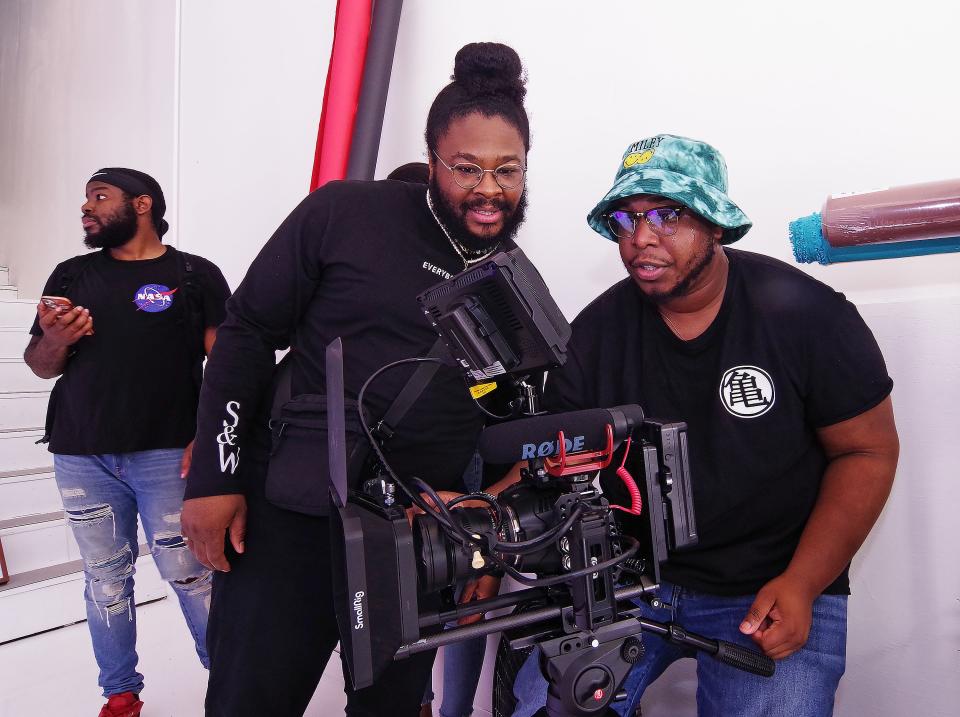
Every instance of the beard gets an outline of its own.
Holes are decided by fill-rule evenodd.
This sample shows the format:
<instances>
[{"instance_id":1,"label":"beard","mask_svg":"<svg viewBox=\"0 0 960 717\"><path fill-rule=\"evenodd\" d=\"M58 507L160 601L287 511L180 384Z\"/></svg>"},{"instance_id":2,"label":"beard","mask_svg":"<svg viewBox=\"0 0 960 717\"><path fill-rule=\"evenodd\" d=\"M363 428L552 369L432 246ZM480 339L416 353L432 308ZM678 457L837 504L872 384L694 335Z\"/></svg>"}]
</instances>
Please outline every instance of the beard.
<instances>
[{"instance_id":1,"label":"beard","mask_svg":"<svg viewBox=\"0 0 960 717\"><path fill-rule=\"evenodd\" d=\"M105 222L95 219L100 230L92 234L88 229L85 233L84 242L88 249L116 248L124 245L134 237L137 231L137 216L132 205L132 201L128 201L116 212L107 218Z\"/></svg>"},{"instance_id":2,"label":"beard","mask_svg":"<svg viewBox=\"0 0 960 717\"><path fill-rule=\"evenodd\" d=\"M437 217L453 239L469 251L482 252L493 248L505 241L512 240L524 220L527 206L527 192L525 187L513 210L503 198L488 200L480 198L462 203L457 207L452 204L443 193L435 176L429 182L430 197ZM504 224L497 234L478 235L470 231L465 222L466 213L472 208L493 205L504 214Z\"/></svg>"},{"instance_id":3,"label":"beard","mask_svg":"<svg viewBox=\"0 0 960 717\"><path fill-rule=\"evenodd\" d=\"M701 234L700 239L701 243L688 265L690 267L674 286L666 291L650 293L648 297L653 301L659 303L687 295L697 280L710 264L717 250L717 244L709 237Z\"/></svg>"}]
</instances>

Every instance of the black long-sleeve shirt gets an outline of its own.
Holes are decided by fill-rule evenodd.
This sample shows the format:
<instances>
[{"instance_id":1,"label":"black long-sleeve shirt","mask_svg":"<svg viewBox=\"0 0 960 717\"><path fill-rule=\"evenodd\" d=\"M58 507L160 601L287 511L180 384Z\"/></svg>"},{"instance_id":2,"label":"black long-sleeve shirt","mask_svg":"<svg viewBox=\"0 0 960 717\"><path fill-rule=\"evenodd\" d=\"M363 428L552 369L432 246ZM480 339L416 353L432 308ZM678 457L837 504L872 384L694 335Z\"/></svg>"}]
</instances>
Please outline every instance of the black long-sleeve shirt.
<instances>
[{"instance_id":1,"label":"black long-sleeve shirt","mask_svg":"<svg viewBox=\"0 0 960 717\"><path fill-rule=\"evenodd\" d=\"M198 429L185 498L242 492L262 477L268 443L265 438L275 351L293 345L292 395L325 392L324 347L337 336L343 339L346 394L354 399L365 380L381 366L400 359L426 355L437 338L415 300L419 293L465 268L427 207L425 186L385 181L381 182L333 182L310 194L286 219L259 254L231 300L206 369L198 413ZM483 423L482 415L473 403L459 371L445 366L440 370L398 427L390 443L390 463L400 474L417 475L439 489L457 486ZM412 364L384 373L368 388L366 404L370 416L381 417L415 368ZM320 466L317 473L326 481L327 466Z\"/></svg>"}]
</instances>

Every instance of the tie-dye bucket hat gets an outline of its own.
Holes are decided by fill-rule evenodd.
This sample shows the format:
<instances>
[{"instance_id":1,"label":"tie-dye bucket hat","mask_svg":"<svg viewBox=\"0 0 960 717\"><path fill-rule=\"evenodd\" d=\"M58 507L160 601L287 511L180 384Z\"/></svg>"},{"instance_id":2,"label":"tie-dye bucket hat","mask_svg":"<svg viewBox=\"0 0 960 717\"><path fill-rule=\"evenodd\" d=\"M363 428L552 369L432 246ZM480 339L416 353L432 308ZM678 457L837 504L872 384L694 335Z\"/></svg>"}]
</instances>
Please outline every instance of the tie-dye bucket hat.
<instances>
[{"instance_id":1,"label":"tie-dye bucket hat","mask_svg":"<svg viewBox=\"0 0 960 717\"><path fill-rule=\"evenodd\" d=\"M588 215L587 220L591 228L608 239L617 242L617 238L610 230L603 216L620 200L634 195L645 194L667 197L681 203L709 221L723 228L722 243L729 244L738 240L751 228L752 222L727 195L727 169L723 157L715 148L701 141L665 134L641 140L630 145L623 156L612 188Z\"/></svg>"}]
</instances>

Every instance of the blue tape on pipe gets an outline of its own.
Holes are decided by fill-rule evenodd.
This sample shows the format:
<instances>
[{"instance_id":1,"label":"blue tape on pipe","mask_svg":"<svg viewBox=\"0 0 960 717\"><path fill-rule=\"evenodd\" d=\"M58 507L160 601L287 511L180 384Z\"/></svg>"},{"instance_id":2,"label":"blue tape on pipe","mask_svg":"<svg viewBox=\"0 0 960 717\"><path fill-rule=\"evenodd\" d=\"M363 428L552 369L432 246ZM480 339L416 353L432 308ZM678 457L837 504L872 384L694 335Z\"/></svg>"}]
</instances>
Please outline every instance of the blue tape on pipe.
<instances>
[{"instance_id":1,"label":"blue tape on pipe","mask_svg":"<svg viewBox=\"0 0 960 717\"><path fill-rule=\"evenodd\" d=\"M826 256L824 246L829 246L823 237L820 213L815 213L790 222L789 227L789 237L792 245L795 258L798 263L811 263L815 261L825 264L830 262L825 260Z\"/></svg>"},{"instance_id":2,"label":"blue tape on pipe","mask_svg":"<svg viewBox=\"0 0 960 717\"><path fill-rule=\"evenodd\" d=\"M817 262L823 265L840 262L895 258L953 252L960 251L960 237L951 237L899 242L888 242L842 247L832 247L823 236L820 212L791 221L789 227L789 235L795 259L799 263L810 263Z\"/></svg>"}]
</instances>

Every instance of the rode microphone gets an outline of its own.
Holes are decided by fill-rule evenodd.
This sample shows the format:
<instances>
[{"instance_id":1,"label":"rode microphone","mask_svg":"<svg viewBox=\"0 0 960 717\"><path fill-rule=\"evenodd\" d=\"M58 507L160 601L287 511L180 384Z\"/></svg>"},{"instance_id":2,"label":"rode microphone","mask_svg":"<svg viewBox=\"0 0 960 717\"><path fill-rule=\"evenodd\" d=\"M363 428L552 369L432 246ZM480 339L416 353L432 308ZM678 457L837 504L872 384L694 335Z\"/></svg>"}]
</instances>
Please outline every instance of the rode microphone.
<instances>
[{"instance_id":1,"label":"rode microphone","mask_svg":"<svg viewBox=\"0 0 960 717\"><path fill-rule=\"evenodd\" d=\"M479 440L479 452L485 462L499 464L553 456L559 454L558 433L563 430L566 453L601 450L605 447L607 439L606 426L612 426L614 442L623 441L644 418L643 410L637 405L631 404L604 409L591 409L519 419L484 429Z\"/></svg>"}]
</instances>

